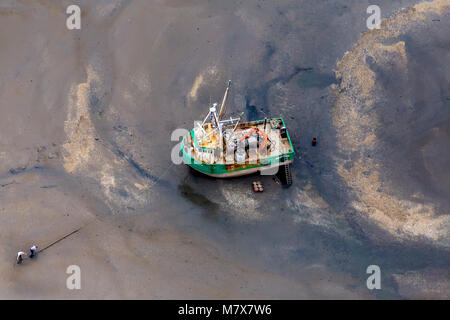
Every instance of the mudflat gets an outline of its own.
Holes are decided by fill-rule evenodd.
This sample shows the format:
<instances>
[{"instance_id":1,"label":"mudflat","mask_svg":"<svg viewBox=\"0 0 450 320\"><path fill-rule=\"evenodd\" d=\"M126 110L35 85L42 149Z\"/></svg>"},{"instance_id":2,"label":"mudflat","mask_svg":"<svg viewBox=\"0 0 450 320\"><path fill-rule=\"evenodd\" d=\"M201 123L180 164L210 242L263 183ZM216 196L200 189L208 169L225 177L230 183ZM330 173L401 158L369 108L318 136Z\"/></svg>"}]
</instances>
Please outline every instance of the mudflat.
<instances>
[{"instance_id":1,"label":"mudflat","mask_svg":"<svg viewBox=\"0 0 450 320\"><path fill-rule=\"evenodd\" d=\"M389 298L449 298L450 286L450 175L450 110L449 1L379 1L383 20L381 29L367 30L367 4L351 1L206 1L182 0L152 1L77 1L81 11L81 30L66 29L66 9L72 2L36 1L1 1L0 15L0 299L68 299L267 298L280 299L333 298L354 299ZM294 184L283 189L272 176L257 177L264 185L264 193L252 193L251 184L255 176L224 180L207 178L171 161L171 151L179 141L170 140L174 129L191 129L194 121L204 118L210 102L219 102L228 79L233 81L227 113L237 115L244 111L246 120L283 116L297 155L292 167ZM41 249L76 230L80 230L17 266L14 255L36 243ZM382 273L382 290L367 290L367 266L379 265ZM68 266L77 264L81 271L81 290L69 290L66 285ZM311 137L318 137L317 146L311 147Z\"/></svg>"}]
</instances>

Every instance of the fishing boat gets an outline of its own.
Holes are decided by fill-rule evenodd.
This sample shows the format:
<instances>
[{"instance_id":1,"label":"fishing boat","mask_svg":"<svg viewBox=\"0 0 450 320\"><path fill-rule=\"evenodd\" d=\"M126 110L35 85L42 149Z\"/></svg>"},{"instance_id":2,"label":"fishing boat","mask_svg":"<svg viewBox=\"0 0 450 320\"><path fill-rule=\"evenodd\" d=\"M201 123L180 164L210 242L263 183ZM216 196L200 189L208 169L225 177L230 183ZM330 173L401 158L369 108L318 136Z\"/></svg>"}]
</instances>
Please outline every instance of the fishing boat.
<instances>
[{"instance_id":1,"label":"fishing boat","mask_svg":"<svg viewBox=\"0 0 450 320\"><path fill-rule=\"evenodd\" d=\"M223 118L232 81L229 81L221 104L215 103L210 107L208 113L202 122L198 121L194 123L194 128L182 139L181 148L184 163L196 170L206 175L218 178L235 177L259 172L263 174L276 174L280 166L285 172L287 184L291 184L291 177L288 165L293 162L295 154L290 137L283 118L265 118L261 120L242 122L243 112L239 117L227 119Z\"/></svg>"}]
</instances>

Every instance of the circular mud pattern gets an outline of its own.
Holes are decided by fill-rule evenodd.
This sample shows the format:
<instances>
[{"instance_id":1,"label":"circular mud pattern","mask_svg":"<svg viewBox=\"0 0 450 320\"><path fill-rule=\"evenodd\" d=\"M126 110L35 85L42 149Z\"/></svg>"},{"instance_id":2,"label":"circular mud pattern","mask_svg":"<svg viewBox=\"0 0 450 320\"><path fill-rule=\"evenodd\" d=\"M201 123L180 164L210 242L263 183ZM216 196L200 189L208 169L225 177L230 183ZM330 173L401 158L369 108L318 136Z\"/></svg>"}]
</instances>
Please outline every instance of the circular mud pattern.
<instances>
[{"instance_id":1,"label":"circular mud pattern","mask_svg":"<svg viewBox=\"0 0 450 320\"><path fill-rule=\"evenodd\" d=\"M450 216L450 64L449 20L450 2L441 0L419 4L412 8L403 10L382 22L381 29L364 33L351 51L347 52L338 66L337 74L341 84L335 88L337 96L333 110L333 122L337 130L338 146L342 153L337 160L339 174L351 189L353 208L363 212L393 234L402 238L424 237L439 245L450 247L448 231Z\"/></svg>"}]
</instances>

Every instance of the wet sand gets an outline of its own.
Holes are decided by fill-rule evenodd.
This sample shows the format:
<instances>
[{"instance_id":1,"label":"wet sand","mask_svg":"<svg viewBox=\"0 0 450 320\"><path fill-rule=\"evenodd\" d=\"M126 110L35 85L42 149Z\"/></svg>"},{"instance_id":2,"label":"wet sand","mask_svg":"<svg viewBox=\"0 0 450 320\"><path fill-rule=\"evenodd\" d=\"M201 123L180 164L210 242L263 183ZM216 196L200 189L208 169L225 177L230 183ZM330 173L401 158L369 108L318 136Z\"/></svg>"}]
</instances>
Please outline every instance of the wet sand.
<instances>
[{"instance_id":1,"label":"wet sand","mask_svg":"<svg viewBox=\"0 0 450 320\"><path fill-rule=\"evenodd\" d=\"M202 298L368 299L375 298L450 298L450 269L448 145L449 139L449 1L380 1L384 23L381 30L366 31L366 3L297 1L80 1L83 27L78 32L65 29L67 0L56 5L51 1L3 1L0 7L0 85L1 89L0 148L0 298L127 299ZM283 115L298 155L293 165L294 183L290 189L282 188L272 177L260 176L266 191L255 195L249 187L255 176L226 180L213 180L171 163L171 132L178 127L188 129L205 114L207 104L220 99L227 79L233 80L229 111L236 115L244 111L248 120ZM81 227L79 232L42 252L37 260L14 266L15 253L35 243L42 247ZM382 269L382 290L369 291L366 287L366 268L375 263ZM67 290L65 269L72 264L81 266L82 290ZM319 139L314 149L309 142L314 135ZM417 4L416 9L400 10Z\"/></svg>"}]
</instances>

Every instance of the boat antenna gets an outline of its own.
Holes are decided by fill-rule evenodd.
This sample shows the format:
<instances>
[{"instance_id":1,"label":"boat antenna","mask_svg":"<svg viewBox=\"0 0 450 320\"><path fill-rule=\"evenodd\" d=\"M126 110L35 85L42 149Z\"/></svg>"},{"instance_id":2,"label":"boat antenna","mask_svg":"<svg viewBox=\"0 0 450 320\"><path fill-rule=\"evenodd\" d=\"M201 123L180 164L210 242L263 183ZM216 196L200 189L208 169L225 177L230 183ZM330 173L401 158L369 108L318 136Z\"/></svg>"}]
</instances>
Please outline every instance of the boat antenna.
<instances>
[{"instance_id":1,"label":"boat antenna","mask_svg":"<svg viewBox=\"0 0 450 320\"><path fill-rule=\"evenodd\" d=\"M228 83L224 96L222 102L219 113L218 118L220 120L225 111L226 107L226 105L228 97L229 90L231 86L231 80L229 80Z\"/></svg>"},{"instance_id":2,"label":"boat antenna","mask_svg":"<svg viewBox=\"0 0 450 320\"><path fill-rule=\"evenodd\" d=\"M241 112L241 113L238 120L233 129L231 133L233 134L237 128L244 115L244 112Z\"/></svg>"}]
</instances>

